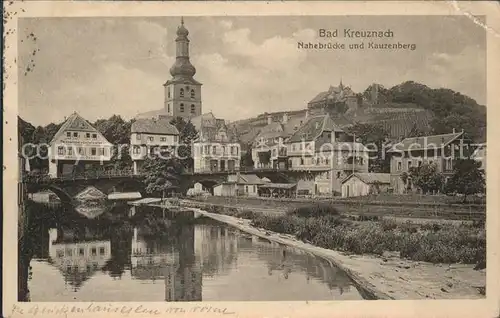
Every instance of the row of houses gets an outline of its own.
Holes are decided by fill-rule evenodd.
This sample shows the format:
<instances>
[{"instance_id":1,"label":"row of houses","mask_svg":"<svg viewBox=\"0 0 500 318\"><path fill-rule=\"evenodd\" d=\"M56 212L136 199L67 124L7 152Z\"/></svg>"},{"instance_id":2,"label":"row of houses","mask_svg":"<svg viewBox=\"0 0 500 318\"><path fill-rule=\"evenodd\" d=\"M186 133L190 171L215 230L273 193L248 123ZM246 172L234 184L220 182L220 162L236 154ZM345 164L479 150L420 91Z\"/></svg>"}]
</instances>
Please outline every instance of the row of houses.
<instances>
[{"instance_id":1,"label":"row of houses","mask_svg":"<svg viewBox=\"0 0 500 318\"><path fill-rule=\"evenodd\" d=\"M225 183L220 184L217 191L234 195L245 195L251 192L272 195L276 189L289 194L294 189L296 194L320 196L342 195L347 196L362 194L369 192L390 190L399 193L405 192L412 182L404 182L400 176L412 167L427 163L436 164L438 171L448 175L453 171L453 158L449 157L466 148L470 151L485 149L485 145L478 147L465 137L462 131L449 134L408 138L387 149L391 165L390 174L377 174L369 173L370 150L345 130L350 123L341 115L333 115L324 109L346 108L355 112L360 100L348 86L344 86L341 81L339 85L320 93L309 102L304 117L289 117L285 112L281 118L267 117L267 123L258 133L252 144L251 156L254 163L254 171L277 170L285 173L315 171L314 177L297 180L294 185L251 184L248 180L244 182L238 177L228 177ZM170 70L171 78L164 83L165 96L163 109L139 114L131 126L130 148L134 174L141 174L147 155L165 150L175 151L180 145L180 133L171 122L174 118L180 117L193 124L199 135L190 145L193 165L193 173L236 173L241 171L241 147L236 130L223 119L216 118L213 113L202 113L201 83L195 80L196 69L191 63L189 57L189 33L182 20L176 34L176 59ZM57 145L50 155L49 173L53 176L81 171L97 170L106 162L111 160L114 146L98 131L78 114L74 113L65 121L51 143ZM376 84L372 89L372 102L376 104L378 89ZM251 186L252 191L246 191L246 185ZM333 114L342 114L339 110Z\"/></svg>"}]
</instances>

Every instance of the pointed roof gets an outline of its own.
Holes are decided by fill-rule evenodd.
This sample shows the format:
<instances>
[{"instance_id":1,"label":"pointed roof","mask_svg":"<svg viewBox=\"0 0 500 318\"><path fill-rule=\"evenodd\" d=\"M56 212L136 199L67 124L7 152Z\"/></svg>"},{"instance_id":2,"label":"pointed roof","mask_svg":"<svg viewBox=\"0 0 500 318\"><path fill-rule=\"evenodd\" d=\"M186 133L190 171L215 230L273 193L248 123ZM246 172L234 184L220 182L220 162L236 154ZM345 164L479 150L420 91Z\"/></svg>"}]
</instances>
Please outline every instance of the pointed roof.
<instances>
[{"instance_id":1,"label":"pointed roof","mask_svg":"<svg viewBox=\"0 0 500 318\"><path fill-rule=\"evenodd\" d=\"M329 115L321 115L312 117L305 122L290 138L287 142L293 142L310 141L314 140L321 135L323 131L340 132L344 132L333 120Z\"/></svg>"},{"instance_id":2,"label":"pointed roof","mask_svg":"<svg viewBox=\"0 0 500 318\"><path fill-rule=\"evenodd\" d=\"M223 141L234 142L238 142L237 134L235 130L227 125L223 119L216 118L212 112L210 112L191 118L191 122L199 133L199 139L209 142L214 141L222 141L217 139L218 132L224 132L227 136L227 140Z\"/></svg>"},{"instance_id":3,"label":"pointed roof","mask_svg":"<svg viewBox=\"0 0 500 318\"><path fill-rule=\"evenodd\" d=\"M353 173L342 180L341 183L345 183L347 181L352 177L355 176L361 180L363 182L367 184L376 184L374 183L390 184L390 178L391 174L389 173Z\"/></svg>"},{"instance_id":4,"label":"pointed roof","mask_svg":"<svg viewBox=\"0 0 500 318\"><path fill-rule=\"evenodd\" d=\"M167 119L162 118L158 119L153 119L141 118L143 119L138 119L134 121L131 127L131 133L144 133L166 135L178 135L179 133L176 127L170 123L171 122Z\"/></svg>"},{"instance_id":5,"label":"pointed roof","mask_svg":"<svg viewBox=\"0 0 500 318\"><path fill-rule=\"evenodd\" d=\"M99 134L101 137L107 141L101 133L95 128L86 120L75 111L61 126L57 132L52 139L50 143L51 144L67 131L75 131L90 132Z\"/></svg>"},{"instance_id":6,"label":"pointed roof","mask_svg":"<svg viewBox=\"0 0 500 318\"><path fill-rule=\"evenodd\" d=\"M404 139L400 142L393 145L389 152L397 152L409 150L411 146L411 150L439 149L444 147L461 137L464 134L462 130L461 132L444 134L414 137Z\"/></svg>"}]
</instances>

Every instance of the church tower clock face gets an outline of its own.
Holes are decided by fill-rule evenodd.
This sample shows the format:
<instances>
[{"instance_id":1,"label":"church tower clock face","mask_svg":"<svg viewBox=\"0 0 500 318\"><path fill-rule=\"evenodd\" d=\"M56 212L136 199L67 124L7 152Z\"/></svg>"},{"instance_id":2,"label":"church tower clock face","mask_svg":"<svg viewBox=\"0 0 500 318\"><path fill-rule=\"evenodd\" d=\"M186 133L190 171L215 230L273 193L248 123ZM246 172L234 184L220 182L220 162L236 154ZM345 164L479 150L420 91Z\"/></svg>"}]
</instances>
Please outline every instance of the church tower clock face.
<instances>
[{"instance_id":1,"label":"church tower clock face","mask_svg":"<svg viewBox=\"0 0 500 318\"><path fill-rule=\"evenodd\" d=\"M198 116L202 114L201 88L202 84L195 80L196 68L190 63L188 31L184 25L184 22L182 18L181 23L177 30L176 45L176 59L170 70L172 78L165 83L165 110L170 116L177 117L189 118Z\"/></svg>"}]
</instances>

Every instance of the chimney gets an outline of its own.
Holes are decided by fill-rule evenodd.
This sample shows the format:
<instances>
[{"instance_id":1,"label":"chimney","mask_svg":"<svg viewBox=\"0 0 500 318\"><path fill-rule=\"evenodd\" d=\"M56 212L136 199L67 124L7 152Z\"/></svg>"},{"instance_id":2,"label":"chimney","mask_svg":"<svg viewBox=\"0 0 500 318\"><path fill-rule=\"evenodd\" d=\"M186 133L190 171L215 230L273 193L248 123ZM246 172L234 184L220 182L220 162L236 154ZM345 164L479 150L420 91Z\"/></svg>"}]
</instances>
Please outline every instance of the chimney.
<instances>
[{"instance_id":1,"label":"chimney","mask_svg":"<svg viewBox=\"0 0 500 318\"><path fill-rule=\"evenodd\" d=\"M288 121L288 115L289 114L285 113L284 112L282 120L283 124L286 124Z\"/></svg>"},{"instance_id":2,"label":"chimney","mask_svg":"<svg viewBox=\"0 0 500 318\"><path fill-rule=\"evenodd\" d=\"M455 128L453 128L453 134L457 133L456 132Z\"/></svg>"},{"instance_id":3,"label":"chimney","mask_svg":"<svg viewBox=\"0 0 500 318\"><path fill-rule=\"evenodd\" d=\"M273 116L269 115L267 117L267 123L269 126L272 122L272 117Z\"/></svg>"}]
</instances>

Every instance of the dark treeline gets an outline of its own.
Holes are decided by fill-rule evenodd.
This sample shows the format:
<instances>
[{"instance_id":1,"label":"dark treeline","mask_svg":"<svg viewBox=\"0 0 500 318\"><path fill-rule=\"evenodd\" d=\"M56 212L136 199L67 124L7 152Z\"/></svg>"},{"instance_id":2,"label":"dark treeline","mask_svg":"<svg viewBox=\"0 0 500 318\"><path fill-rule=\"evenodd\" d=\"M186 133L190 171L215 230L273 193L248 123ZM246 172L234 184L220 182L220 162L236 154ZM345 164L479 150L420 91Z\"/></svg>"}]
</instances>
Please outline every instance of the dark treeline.
<instances>
[{"instance_id":1,"label":"dark treeline","mask_svg":"<svg viewBox=\"0 0 500 318\"><path fill-rule=\"evenodd\" d=\"M434 114L434 118L430 124L433 134L442 134L451 132L455 129L459 130L464 129L468 136L478 143L486 140L486 106L478 104L475 100L458 92L444 88L432 89L425 85L411 81L408 81L388 89L379 85L378 95L379 103L395 107L399 104L402 107L408 104L414 104L426 110L430 111ZM372 86L369 86L362 95L366 98L370 98Z\"/></svg>"}]
</instances>

